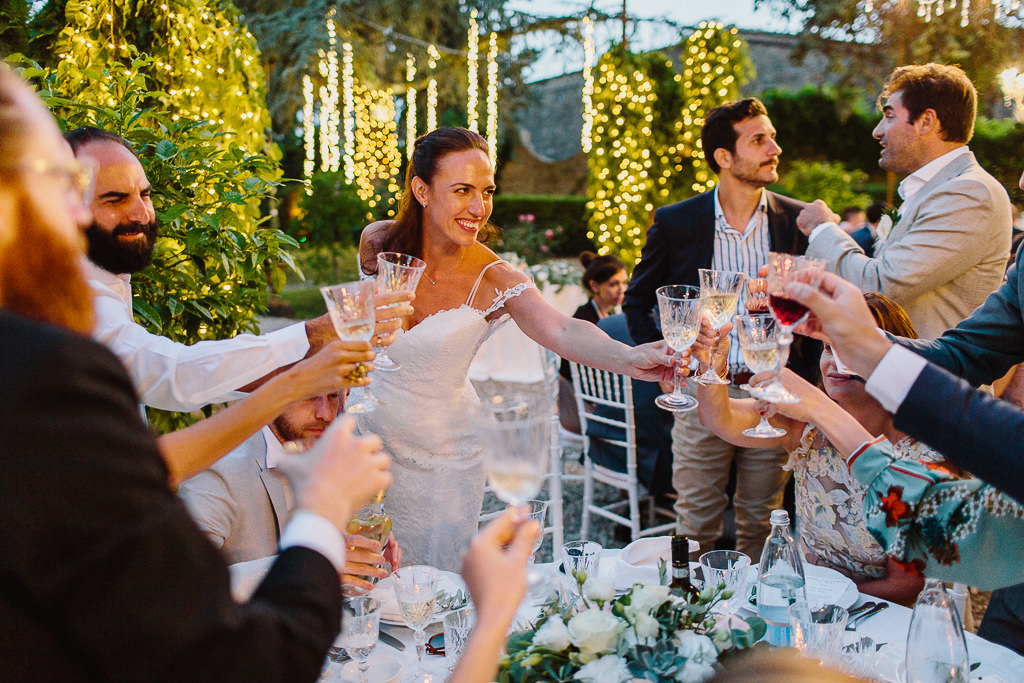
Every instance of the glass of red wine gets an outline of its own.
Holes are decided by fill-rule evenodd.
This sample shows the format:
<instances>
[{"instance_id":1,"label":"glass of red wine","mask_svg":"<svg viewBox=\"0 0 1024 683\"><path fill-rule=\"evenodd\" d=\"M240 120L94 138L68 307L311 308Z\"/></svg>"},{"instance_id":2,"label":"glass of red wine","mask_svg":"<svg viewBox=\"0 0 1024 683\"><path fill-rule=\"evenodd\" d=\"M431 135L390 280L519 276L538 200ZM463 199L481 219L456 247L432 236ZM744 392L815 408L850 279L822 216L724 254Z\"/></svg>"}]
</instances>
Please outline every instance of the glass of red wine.
<instances>
[{"instance_id":1,"label":"glass of red wine","mask_svg":"<svg viewBox=\"0 0 1024 683\"><path fill-rule=\"evenodd\" d=\"M824 270L825 262L819 259L775 252L769 252L767 287L769 309L779 326L778 340L779 344L777 366L779 373L788 361L790 347L793 341L793 329L808 319L810 311L807 307L787 297L785 293L786 286L789 282L798 281L808 283L816 286ZM781 384L776 384L773 391L759 397L756 391L752 393L755 397L777 403L797 403L800 399L784 389L780 393Z\"/></svg>"}]
</instances>

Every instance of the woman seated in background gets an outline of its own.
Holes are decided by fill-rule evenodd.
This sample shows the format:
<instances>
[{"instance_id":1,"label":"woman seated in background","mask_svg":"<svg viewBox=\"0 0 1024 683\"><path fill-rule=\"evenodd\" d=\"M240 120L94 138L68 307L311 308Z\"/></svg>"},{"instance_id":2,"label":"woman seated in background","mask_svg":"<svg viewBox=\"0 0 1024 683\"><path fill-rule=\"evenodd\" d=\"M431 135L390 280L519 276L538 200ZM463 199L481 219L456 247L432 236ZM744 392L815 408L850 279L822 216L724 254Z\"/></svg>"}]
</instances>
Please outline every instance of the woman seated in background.
<instances>
[{"instance_id":1,"label":"woman seated in background","mask_svg":"<svg viewBox=\"0 0 1024 683\"><path fill-rule=\"evenodd\" d=\"M752 398L730 400L723 386L700 386L698 392L700 421L724 440L742 446L783 446L790 454L785 468L793 471L795 479L796 515L800 547L807 562L832 568L850 577L857 585L860 592L907 605L912 604L923 585L923 577L910 572L888 557L868 530L862 508L865 490L850 474L843 460L821 430L810 422L813 416L806 414L802 420L776 415L771 418L772 424L788 431L786 435L774 439L745 437L741 431L758 423L760 405ZM830 347L826 345L820 360L823 388L828 397L851 415L871 434L885 436L893 445L895 457L934 463L945 462L940 455L894 428L892 416L866 392L861 377L839 373ZM868 293L865 297L879 327L898 336L917 338L916 331L900 306L882 294ZM809 411L798 407L786 406L791 415Z\"/></svg>"},{"instance_id":2,"label":"woman seated in background","mask_svg":"<svg viewBox=\"0 0 1024 683\"><path fill-rule=\"evenodd\" d=\"M624 264L614 255L599 256L590 251L584 251L578 257L585 271L581 279L583 287L589 297L588 301L577 308L572 317L596 324L602 319L617 312L623 301L629 278ZM580 433L580 422L575 403L568 360L563 360L560 369L561 379L559 383L559 413L562 426L567 430L576 434Z\"/></svg>"}]
</instances>

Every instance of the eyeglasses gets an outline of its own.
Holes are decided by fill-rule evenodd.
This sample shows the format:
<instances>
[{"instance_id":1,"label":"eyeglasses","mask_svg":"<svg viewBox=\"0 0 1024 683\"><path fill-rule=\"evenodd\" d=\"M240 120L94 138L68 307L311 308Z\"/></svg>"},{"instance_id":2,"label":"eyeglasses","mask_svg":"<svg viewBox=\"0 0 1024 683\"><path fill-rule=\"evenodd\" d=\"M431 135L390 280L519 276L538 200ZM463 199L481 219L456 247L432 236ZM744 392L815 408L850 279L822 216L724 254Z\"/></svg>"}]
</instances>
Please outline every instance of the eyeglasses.
<instances>
[{"instance_id":1,"label":"eyeglasses","mask_svg":"<svg viewBox=\"0 0 1024 683\"><path fill-rule=\"evenodd\" d=\"M38 158L24 163L2 167L7 170L20 170L56 178L64 190L74 193L83 206L88 207L91 203L94 192L97 168L95 162L90 159L81 160L73 159L68 161L58 162Z\"/></svg>"}]
</instances>

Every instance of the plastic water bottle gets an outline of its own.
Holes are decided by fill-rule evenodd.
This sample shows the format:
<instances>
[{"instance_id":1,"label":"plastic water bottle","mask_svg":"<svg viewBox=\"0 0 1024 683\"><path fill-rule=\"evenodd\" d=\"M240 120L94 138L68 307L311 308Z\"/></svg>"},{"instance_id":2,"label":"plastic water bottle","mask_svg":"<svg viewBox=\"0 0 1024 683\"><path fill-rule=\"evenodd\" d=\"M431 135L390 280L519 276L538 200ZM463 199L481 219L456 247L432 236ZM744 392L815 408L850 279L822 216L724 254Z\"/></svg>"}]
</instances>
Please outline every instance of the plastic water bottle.
<instances>
[{"instance_id":1,"label":"plastic water bottle","mask_svg":"<svg viewBox=\"0 0 1024 683\"><path fill-rule=\"evenodd\" d=\"M767 623L766 639L772 646L791 646L791 633L789 607L796 603L806 603L804 570L790 528L788 511L775 509L771 514L771 532L765 543L760 561L757 600L758 616Z\"/></svg>"},{"instance_id":2,"label":"plastic water bottle","mask_svg":"<svg viewBox=\"0 0 1024 683\"><path fill-rule=\"evenodd\" d=\"M906 683L966 683L969 678L969 661L963 627L952 598L938 579L926 579L925 587L919 595L915 604L908 634L906 654Z\"/></svg>"}]
</instances>

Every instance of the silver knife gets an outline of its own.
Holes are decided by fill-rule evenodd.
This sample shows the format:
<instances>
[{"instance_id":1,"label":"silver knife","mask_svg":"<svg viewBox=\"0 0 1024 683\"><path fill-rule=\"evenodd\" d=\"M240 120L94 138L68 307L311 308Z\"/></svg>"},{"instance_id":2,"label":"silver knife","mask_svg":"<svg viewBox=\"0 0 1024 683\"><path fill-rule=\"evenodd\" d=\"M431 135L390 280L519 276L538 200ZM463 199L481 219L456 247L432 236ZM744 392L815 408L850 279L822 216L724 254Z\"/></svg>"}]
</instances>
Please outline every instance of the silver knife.
<instances>
[{"instance_id":1,"label":"silver knife","mask_svg":"<svg viewBox=\"0 0 1024 683\"><path fill-rule=\"evenodd\" d=\"M405 651L405 644L398 638L384 630L383 626L380 627L379 637L380 641L400 651Z\"/></svg>"}]
</instances>

